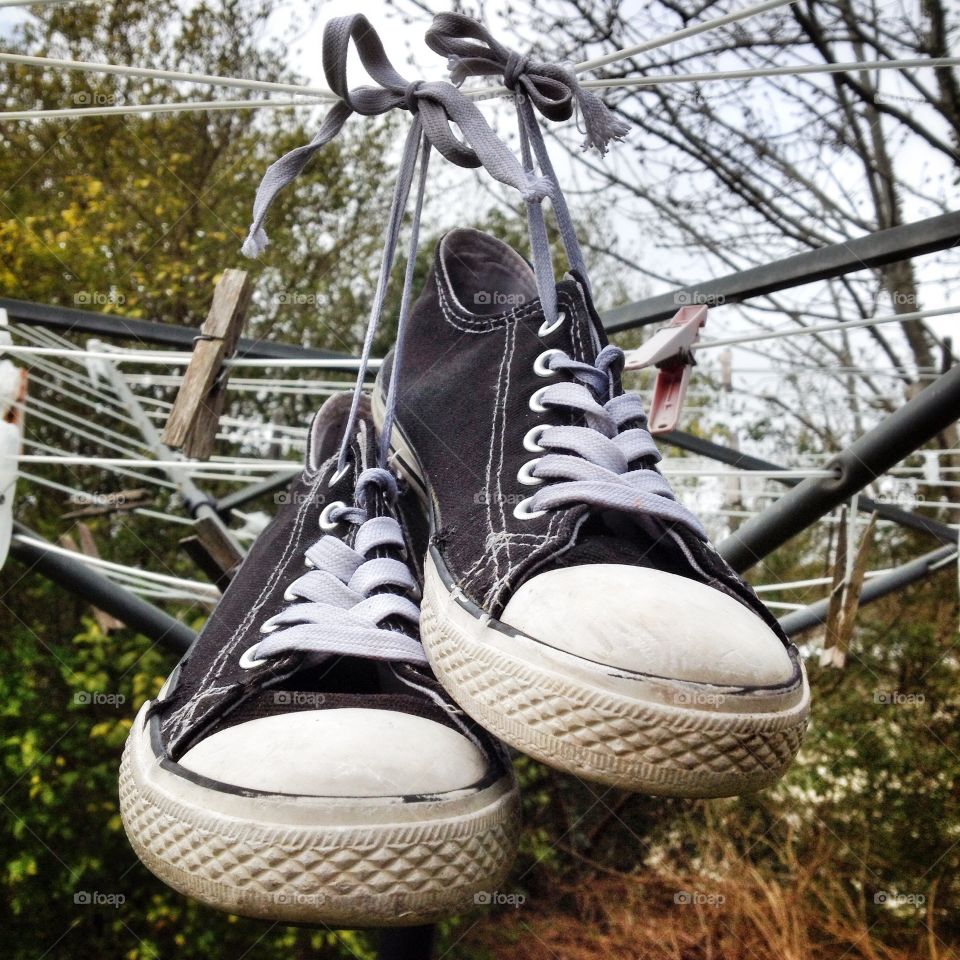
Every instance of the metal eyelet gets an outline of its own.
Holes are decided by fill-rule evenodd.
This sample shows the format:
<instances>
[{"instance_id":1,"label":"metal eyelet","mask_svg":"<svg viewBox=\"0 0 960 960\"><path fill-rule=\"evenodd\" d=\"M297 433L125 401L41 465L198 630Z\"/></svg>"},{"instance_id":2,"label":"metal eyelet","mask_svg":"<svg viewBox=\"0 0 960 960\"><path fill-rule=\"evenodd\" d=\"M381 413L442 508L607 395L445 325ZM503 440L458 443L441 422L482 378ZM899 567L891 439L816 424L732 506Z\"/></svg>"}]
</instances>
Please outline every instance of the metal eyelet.
<instances>
[{"instance_id":1,"label":"metal eyelet","mask_svg":"<svg viewBox=\"0 0 960 960\"><path fill-rule=\"evenodd\" d=\"M549 377L557 375L547 364L547 360L551 355L558 354L563 354L563 351L555 348L551 348L541 353L534 362L533 369L536 375L540 377Z\"/></svg>"},{"instance_id":2,"label":"metal eyelet","mask_svg":"<svg viewBox=\"0 0 960 960\"><path fill-rule=\"evenodd\" d=\"M550 428L548 424L538 424L528 430L523 439L523 446L525 450L534 453L540 453L545 452L546 448L538 444L538 442L543 433Z\"/></svg>"},{"instance_id":3,"label":"metal eyelet","mask_svg":"<svg viewBox=\"0 0 960 960\"><path fill-rule=\"evenodd\" d=\"M346 504L342 501L335 501L325 506L321 514L319 520L319 525L322 530L329 532L334 530L339 526L339 522L332 519L331 515L335 509L346 509Z\"/></svg>"},{"instance_id":4,"label":"metal eyelet","mask_svg":"<svg viewBox=\"0 0 960 960\"><path fill-rule=\"evenodd\" d=\"M545 320L541 325L537 334L541 337L548 335L560 327L566 321L566 312L559 309L556 320L552 324Z\"/></svg>"},{"instance_id":5,"label":"metal eyelet","mask_svg":"<svg viewBox=\"0 0 960 960\"><path fill-rule=\"evenodd\" d=\"M533 486L542 484L544 480L532 474L532 469L539 463L542 458L538 457L523 464L518 472L517 477L518 482L524 485Z\"/></svg>"},{"instance_id":6,"label":"metal eyelet","mask_svg":"<svg viewBox=\"0 0 960 960\"><path fill-rule=\"evenodd\" d=\"M541 387L532 394L529 401L529 407L533 412L542 413L547 412L548 408L541 402L540 397L542 394L548 387Z\"/></svg>"},{"instance_id":7,"label":"metal eyelet","mask_svg":"<svg viewBox=\"0 0 960 960\"><path fill-rule=\"evenodd\" d=\"M252 651L256 648L256 644L246 650L239 660L239 664L242 669L254 669L263 664L269 662L265 659L257 660L252 655Z\"/></svg>"},{"instance_id":8,"label":"metal eyelet","mask_svg":"<svg viewBox=\"0 0 960 960\"><path fill-rule=\"evenodd\" d=\"M523 520L528 520L540 517L546 514L547 510L533 510L529 509L529 504L533 498L529 497L517 503L513 511L513 516L518 519Z\"/></svg>"}]
</instances>

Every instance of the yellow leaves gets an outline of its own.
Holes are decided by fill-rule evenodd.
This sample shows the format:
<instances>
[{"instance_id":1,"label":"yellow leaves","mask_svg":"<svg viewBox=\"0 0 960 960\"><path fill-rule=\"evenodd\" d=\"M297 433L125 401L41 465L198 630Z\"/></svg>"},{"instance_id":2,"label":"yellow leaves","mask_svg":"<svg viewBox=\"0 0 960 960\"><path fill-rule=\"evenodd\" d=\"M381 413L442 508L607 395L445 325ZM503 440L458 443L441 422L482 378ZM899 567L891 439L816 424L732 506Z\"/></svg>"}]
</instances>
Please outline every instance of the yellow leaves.
<instances>
[{"instance_id":1,"label":"yellow leaves","mask_svg":"<svg viewBox=\"0 0 960 960\"><path fill-rule=\"evenodd\" d=\"M87 194L91 199L95 199L97 197L103 192L104 186L101 181L94 179L90 179L86 185L86 190Z\"/></svg>"},{"instance_id":2,"label":"yellow leaves","mask_svg":"<svg viewBox=\"0 0 960 960\"><path fill-rule=\"evenodd\" d=\"M91 727L90 736L93 739L107 737L115 730L115 724L110 721L105 721L96 724Z\"/></svg>"},{"instance_id":3,"label":"yellow leaves","mask_svg":"<svg viewBox=\"0 0 960 960\"><path fill-rule=\"evenodd\" d=\"M61 217L66 225L71 229L77 229L83 221L83 211L78 204L74 203L71 206L61 211Z\"/></svg>"}]
</instances>

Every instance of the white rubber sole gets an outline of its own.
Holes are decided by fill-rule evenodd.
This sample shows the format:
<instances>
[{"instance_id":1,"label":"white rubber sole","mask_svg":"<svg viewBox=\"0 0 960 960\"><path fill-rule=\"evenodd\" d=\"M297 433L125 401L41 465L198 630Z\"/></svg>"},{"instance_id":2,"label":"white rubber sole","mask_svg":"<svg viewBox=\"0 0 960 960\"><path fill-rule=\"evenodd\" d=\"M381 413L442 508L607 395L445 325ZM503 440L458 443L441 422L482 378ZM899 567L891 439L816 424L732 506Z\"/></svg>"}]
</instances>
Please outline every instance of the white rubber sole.
<instances>
[{"instance_id":1,"label":"white rubber sole","mask_svg":"<svg viewBox=\"0 0 960 960\"><path fill-rule=\"evenodd\" d=\"M458 704L492 734L524 753L574 776L652 795L691 797L721 797L753 792L781 778L799 750L809 715L809 686L799 658L795 679L779 688L744 689L708 685L635 674L576 657L496 621L465 598L440 567L439 557L432 549L425 562L420 636L435 674ZM395 426L392 441L395 466L425 498L431 497L415 455ZM373 414L378 426L382 421L382 399L374 389Z\"/></svg>"},{"instance_id":2,"label":"white rubber sole","mask_svg":"<svg viewBox=\"0 0 960 960\"><path fill-rule=\"evenodd\" d=\"M432 922L474 907L476 895L498 889L515 856L519 829L519 797L512 779L507 776L488 786L435 797L336 798L295 796L230 790L195 776L183 776L184 769L156 757L143 708L137 717L125 747L120 775L120 807L125 830L138 857L155 875L176 890L225 912L283 922L350 927L411 925Z\"/></svg>"},{"instance_id":3,"label":"white rubber sole","mask_svg":"<svg viewBox=\"0 0 960 960\"><path fill-rule=\"evenodd\" d=\"M575 776L647 794L690 797L719 797L755 791L779 779L794 759L804 735L809 707L809 693L805 677L786 691L745 692L629 674L567 654L482 616L455 590L444 583L433 555L427 557L421 623L422 641L434 671L452 697L477 721L500 739L532 757Z\"/></svg>"}]
</instances>

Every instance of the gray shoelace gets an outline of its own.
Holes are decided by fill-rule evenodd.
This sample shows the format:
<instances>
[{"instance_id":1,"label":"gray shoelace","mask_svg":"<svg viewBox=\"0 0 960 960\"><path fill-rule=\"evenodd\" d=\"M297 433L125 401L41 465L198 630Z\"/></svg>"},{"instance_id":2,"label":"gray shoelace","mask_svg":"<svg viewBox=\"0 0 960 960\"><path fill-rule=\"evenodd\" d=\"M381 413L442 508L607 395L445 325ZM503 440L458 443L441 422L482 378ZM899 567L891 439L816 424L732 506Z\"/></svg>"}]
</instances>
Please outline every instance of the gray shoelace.
<instances>
[{"instance_id":1,"label":"gray shoelace","mask_svg":"<svg viewBox=\"0 0 960 960\"><path fill-rule=\"evenodd\" d=\"M553 372L567 374L571 379L541 388L538 399L542 405L574 410L583 416L587 426L554 426L545 428L535 442L549 452L536 460L528 473L546 484L528 500L531 512L586 503L595 510L608 509L684 525L704 541L708 538L698 519L676 499L665 477L650 467L662 459L646 424L646 417L640 397L629 393L612 396L612 371L623 363L623 351L609 344L600 351L594 364L573 360L561 351L552 352L544 364ZM630 464L643 460L643 467L632 469Z\"/></svg>"},{"instance_id":2,"label":"gray shoelace","mask_svg":"<svg viewBox=\"0 0 960 960\"><path fill-rule=\"evenodd\" d=\"M325 27L322 52L324 72L329 86L340 99L331 109L314 139L277 160L267 171L258 189L254 205L254 218L249 235L242 248L247 256L257 256L268 243L263 223L270 205L277 194L298 175L313 155L335 137L352 114L379 115L399 108L408 110L419 120L426 138L449 161L461 167L484 167L494 178L516 189L528 200L540 201L551 192L552 184L544 178L530 175L493 131L476 105L451 83L438 81L409 81L400 75L389 61L377 33L363 14L332 19ZM355 44L363 66L379 86L350 89L347 82L347 59L351 41ZM460 140L452 131L451 122L458 127L464 139Z\"/></svg>"},{"instance_id":3,"label":"gray shoelace","mask_svg":"<svg viewBox=\"0 0 960 960\"><path fill-rule=\"evenodd\" d=\"M352 547L336 536L324 535L304 553L308 570L288 586L285 596L290 605L260 626L266 637L247 652L252 661L267 660L297 652L321 655L351 655L423 665L427 663L423 648L415 637L383 625L387 620L406 621L414 631L419 624L419 607L409 598L416 593L416 584L407 564L397 558L376 555L388 549L403 555L404 537L398 521L390 516L369 516L366 504L376 488L383 496L396 497L396 484L392 475L379 467L364 471L357 481L358 505L331 512L331 520L358 525Z\"/></svg>"}]
</instances>

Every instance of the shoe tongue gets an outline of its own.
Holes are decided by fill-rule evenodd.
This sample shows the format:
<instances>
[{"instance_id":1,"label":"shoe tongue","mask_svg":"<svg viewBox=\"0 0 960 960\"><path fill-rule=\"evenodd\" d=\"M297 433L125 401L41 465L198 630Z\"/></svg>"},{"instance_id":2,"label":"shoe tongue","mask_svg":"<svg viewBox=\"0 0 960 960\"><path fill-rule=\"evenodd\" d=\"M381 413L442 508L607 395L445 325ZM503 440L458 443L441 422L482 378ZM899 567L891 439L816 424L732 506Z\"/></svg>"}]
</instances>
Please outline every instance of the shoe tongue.
<instances>
[{"instance_id":1,"label":"shoe tongue","mask_svg":"<svg viewBox=\"0 0 960 960\"><path fill-rule=\"evenodd\" d=\"M423 292L413 309L415 315L425 315L427 319L450 312L471 318L496 318L529 304L539 305L539 295L533 270L525 258L511 247L493 236L471 228L453 230L441 240ZM575 358L591 364L607 340L587 290L585 279L570 275L557 285L558 301L567 314L565 322L573 332L570 341L577 346ZM541 310L534 309L520 317L520 321L536 330L545 322Z\"/></svg>"},{"instance_id":2,"label":"shoe tongue","mask_svg":"<svg viewBox=\"0 0 960 960\"><path fill-rule=\"evenodd\" d=\"M477 316L498 316L537 298L537 288L533 270L524 258L508 245L494 237L471 228L453 230L440 241L436 263L436 283L443 286L443 294L456 308Z\"/></svg>"},{"instance_id":3,"label":"shoe tongue","mask_svg":"<svg viewBox=\"0 0 960 960\"><path fill-rule=\"evenodd\" d=\"M314 417L308 435L307 463L311 469L318 469L321 465L339 452L350 411L353 397L352 392L345 392L332 395L321 407ZM358 414L358 423L369 423L371 419L369 396L362 394Z\"/></svg>"}]
</instances>

